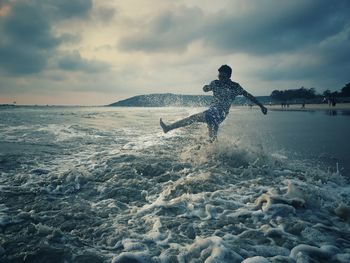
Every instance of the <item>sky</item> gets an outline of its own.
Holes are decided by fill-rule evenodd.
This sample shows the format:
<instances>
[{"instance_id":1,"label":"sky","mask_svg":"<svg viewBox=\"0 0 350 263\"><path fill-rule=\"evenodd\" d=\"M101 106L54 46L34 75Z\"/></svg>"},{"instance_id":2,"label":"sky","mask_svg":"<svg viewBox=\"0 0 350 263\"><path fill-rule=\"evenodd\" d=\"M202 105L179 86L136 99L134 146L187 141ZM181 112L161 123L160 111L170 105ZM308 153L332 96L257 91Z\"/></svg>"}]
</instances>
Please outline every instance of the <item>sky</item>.
<instances>
[{"instance_id":1,"label":"sky","mask_svg":"<svg viewBox=\"0 0 350 263\"><path fill-rule=\"evenodd\" d=\"M228 64L233 68L232 78L250 93L257 96L268 95L275 89L315 88L320 94L327 89L332 91L339 90L350 81L350 1L346 0L193 0L7 0L0 0L0 103L65 105L104 105L136 95L155 93L203 94L202 86L217 78L217 69L223 64Z\"/></svg>"}]
</instances>

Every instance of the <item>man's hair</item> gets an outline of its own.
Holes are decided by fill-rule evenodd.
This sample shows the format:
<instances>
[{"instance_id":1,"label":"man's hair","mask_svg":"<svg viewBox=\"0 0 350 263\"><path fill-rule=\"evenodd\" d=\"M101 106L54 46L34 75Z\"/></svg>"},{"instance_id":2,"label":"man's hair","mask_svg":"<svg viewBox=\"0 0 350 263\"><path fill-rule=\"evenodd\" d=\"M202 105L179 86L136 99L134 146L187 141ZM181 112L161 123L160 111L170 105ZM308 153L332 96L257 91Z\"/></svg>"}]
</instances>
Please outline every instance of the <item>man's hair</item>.
<instances>
[{"instance_id":1,"label":"man's hair","mask_svg":"<svg viewBox=\"0 0 350 263\"><path fill-rule=\"evenodd\" d=\"M219 73L223 73L227 75L229 76L227 77L231 77L232 71L231 67L227 65L223 65L218 69Z\"/></svg>"}]
</instances>

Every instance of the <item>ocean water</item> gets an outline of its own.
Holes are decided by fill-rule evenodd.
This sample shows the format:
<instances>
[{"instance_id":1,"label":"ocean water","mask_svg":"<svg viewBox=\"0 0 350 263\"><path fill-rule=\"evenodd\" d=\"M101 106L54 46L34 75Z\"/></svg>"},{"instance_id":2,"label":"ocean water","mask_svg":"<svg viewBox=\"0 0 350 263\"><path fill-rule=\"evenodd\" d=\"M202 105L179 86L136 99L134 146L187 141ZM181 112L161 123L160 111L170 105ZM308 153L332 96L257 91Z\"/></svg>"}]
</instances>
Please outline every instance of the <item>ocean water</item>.
<instances>
[{"instance_id":1,"label":"ocean water","mask_svg":"<svg viewBox=\"0 0 350 263\"><path fill-rule=\"evenodd\" d=\"M350 262L350 172L350 151L349 147L350 117L346 112L287 112L271 111L265 116L256 109L233 109L220 129L218 142L211 144L206 141L207 131L205 125L197 124L164 134L159 129L159 117L170 122L203 109L197 108L144 108L16 107L0 109L0 262L148 262L207 262Z\"/></svg>"}]
</instances>

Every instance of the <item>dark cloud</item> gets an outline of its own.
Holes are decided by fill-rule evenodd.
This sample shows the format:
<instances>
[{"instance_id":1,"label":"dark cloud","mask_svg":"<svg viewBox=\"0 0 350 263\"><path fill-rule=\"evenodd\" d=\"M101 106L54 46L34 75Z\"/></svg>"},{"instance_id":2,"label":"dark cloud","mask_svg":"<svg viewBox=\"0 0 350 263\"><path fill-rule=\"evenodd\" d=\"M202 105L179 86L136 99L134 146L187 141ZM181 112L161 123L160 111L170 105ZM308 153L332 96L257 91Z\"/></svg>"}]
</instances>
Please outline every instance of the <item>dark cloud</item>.
<instances>
[{"instance_id":1,"label":"dark cloud","mask_svg":"<svg viewBox=\"0 0 350 263\"><path fill-rule=\"evenodd\" d=\"M26 4L17 4L12 7L11 14L3 19L2 23L3 33L7 39L13 43L17 43L22 45L39 48L48 49L58 45L59 39L53 36L50 31L50 25L47 20L35 6Z\"/></svg>"},{"instance_id":2,"label":"dark cloud","mask_svg":"<svg viewBox=\"0 0 350 263\"><path fill-rule=\"evenodd\" d=\"M45 1L45 9L50 12L51 17L55 17L60 19L62 18L81 17L87 16L87 15L92 8L93 5L91 0L58 0L60 1L54 0L48 0L50 1ZM42 2L43 1L38 0L38 1Z\"/></svg>"},{"instance_id":3,"label":"dark cloud","mask_svg":"<svg viewBox=\"0 0 350 263\"><path fill-rule=\"evenodd\" d=\"M108 70L110 67L110 65L106 63L96 60L91 60L83 59L78 51L73 52L62 56L58 59L58 67L63 70L70 71L80 71L90 73L96 73Z\"/></svg>"},{"instance_id":4,"label":"dark cloud","mask_svg":"<svg viewBox=\"0 0 350 263\"><path fill-rule=\"evenodd\" d=\"M231 52L245 52L259 55L280 53L281 52L293 52L296 50L302 49L306 46L316 44L327 38L335 35L342 31L349 26L350 18L348 14L350 11L350 2L341 0L333 1L331 5L328 1L322 1L310 0L308 1L261 1L256 3L256 8L253 12L243 15L245 16L226 13L219 14L214 17L206 27L206 33L203 38L206 43Z\"/></svg>"},{"instance_id":5,"label":"dark cloud","mask_svg":"<svg viewBox=\"0 0 350 263\"><path fill-rule=\"evenodd\" d=\"M350 0L336 0L331 2L324 0L302 0L288 1L254 0L249 2L250 10L242 12L237 11L234 1L222 11L205 15L200 9L182 7L164 12L148 21L139 24L140 30L120 41L119 46L122 50L152 52L177 51L185 50L193 41L200 41L206 46L213 48L222 54L246 53L255 56L265 56L269 58L273 56L279 56L283 54L289 54L299 58L304 63L295 63L289 67L262 69L259 73L263 79L303 79L317 76L317 74L329 74L331 78L348 79L345 72L350 68L349 64L350 8ZM310 58L318 63L305 63L304 59ZM308 54L305 58L302 54ZM341 67L337 71L333 69Z\"/></svg>"},{"instance_id":6,"label":"dark cloud","mask_svg":"<svg viewBox=\"0 0 350 263\"><path fill-rule=\"evenodd\" d=\"M298 52L293 53L294 62L286 65L278 62L273 65L260 70L256 72L262 79L270 81L279 80L311 79L321 86L327 85L329 83L337 83L338 86L343 84L349 82L350 62L350 53L348 35L350 28L348 28L337 34L337 35L326 38L318 43L308 46Z\"/></svg>"},{"instance_id":7,"label":"dark cloud","mask_svg":"<svg viewBox=\"0 0 350 263\"><path fill-rule=\"evenodd\" d=\"M254 0L255 8L249 12L242 14L235 12L235 5L230 6L225 10L213 15L204 15L200 9L182 7L164 12L148 21L141 21L139 31L121 40L120 45L121 49L132 50L157 51L183 49L196 40L202 40L208 45L230 52L244 52L256 54L268 54L295 50L307 45L317 43L328 37L335 35L349 27L350 17L350 2L346 0L338 0L330 2L325 0L291 1L273 1L269 0L261 1Z\"/></svg>"},{"instance_id":8,"label":"dark cloud","mask_svg":"<svg viewBox=\"0 0 350 263\"><path fill-rule=\"evenodd\" d=\"M36 73L42 71L46 66L49 55L47 50L26 47L25 50L22 45L13 44L11 45L4 45L0 46L0 69L6 70L5 71L15 75Z\"/></svg>"},{"instance_id":9,"label":"dark cloud","mask_svg":"<svg viewBox=\"0 0 350 263\"><path fill-rule=\"evenodd\" d=\"M93 6L91 0L76 0L72 1L64 0L56 1L52 0L44 1L34 0L32 1L26 1L6 2L11 6L10 11L6 16L0 16L0 32L1 36L0 45L0 69L11 74L27 74L38 73L45 69L49 59L54 56L58 46L64 42L68 42L77 41L78 36L68 35L57 36L52 33L52 26L59 20L74 17L85 17Z\"/></svg>"},{"instance_id":10,"label":"dark cloud","mask_svg":"<svg viewBox=\"0 0 350 263\"><path fill-rule=\"evenodd\" d=\"M288 66L282 67L278 66L274 66L267 68L262 69L254 73L254 77L258 77L262 80L271 82L276 81L285 81L288 83L292 83L298 81L302 85L307 81L308 83L312 83L312 87L314 87L320 92L326 89L334 90L338 90L344 85L349 82L350 63L343 64L339 67L332 66L327 64L305 65L296 62Z\"/></svg>"}]
</instances>

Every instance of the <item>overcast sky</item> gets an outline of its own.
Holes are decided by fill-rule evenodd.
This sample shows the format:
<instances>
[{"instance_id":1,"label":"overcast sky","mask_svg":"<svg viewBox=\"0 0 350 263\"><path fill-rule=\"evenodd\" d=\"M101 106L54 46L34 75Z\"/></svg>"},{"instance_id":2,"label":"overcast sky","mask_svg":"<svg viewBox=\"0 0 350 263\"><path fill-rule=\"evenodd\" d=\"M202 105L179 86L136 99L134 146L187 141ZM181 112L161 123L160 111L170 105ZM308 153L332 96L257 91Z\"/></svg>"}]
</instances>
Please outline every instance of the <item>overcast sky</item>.
<instances>
[{"instance_id":1,"label":"overcast sky","mask_svg":"<svg viewBox=\"0 0 350 263\"><path fill-rule=\"evenodd\" d=\"M0 103L37 104L96 105L107 104L136 95L154 93L202 94L202 86L217 77L217 70L220 65L227 64L233 68L232 79L254 95L269 95L273 89L314 88L321 93L326 89L339 90L350 80L350 1L345 0L192 0L41 0L0 0Z\"/></svg>"}]
</instances>

